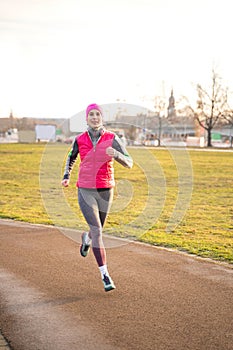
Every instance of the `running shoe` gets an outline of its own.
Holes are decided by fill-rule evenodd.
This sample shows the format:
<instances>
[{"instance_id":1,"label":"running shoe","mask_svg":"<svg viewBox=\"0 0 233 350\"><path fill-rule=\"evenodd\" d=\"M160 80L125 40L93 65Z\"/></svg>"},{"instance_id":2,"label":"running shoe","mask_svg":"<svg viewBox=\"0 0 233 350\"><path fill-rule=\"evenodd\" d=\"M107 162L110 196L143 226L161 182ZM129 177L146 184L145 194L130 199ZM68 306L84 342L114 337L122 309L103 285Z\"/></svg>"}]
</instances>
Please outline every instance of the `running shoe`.
<instances>
[{"instance_id":1,"label":"running shoe","mask_svg":"<svg viewBox=\"0 0 233 350\"><path fill-rule=\"evenodd\" d=\"M116 288L113 281L112 280L110 276L104 275L103 282L105 291L107 292L112 290Z\"/></svg>"},{"instance_id":2,"label":"running shoe","mask_svg":"<svg viewBox=\"0 0 233 350\"><path fill-rule=\"evenodd\" d=\"M80 248L80 252L81 256L86 257L88 253L90 248L90 244L87 244L86 242L88 237L88 233L84 232L81 237L82 237L82 243Z\"/></svg>"}]
</instances>

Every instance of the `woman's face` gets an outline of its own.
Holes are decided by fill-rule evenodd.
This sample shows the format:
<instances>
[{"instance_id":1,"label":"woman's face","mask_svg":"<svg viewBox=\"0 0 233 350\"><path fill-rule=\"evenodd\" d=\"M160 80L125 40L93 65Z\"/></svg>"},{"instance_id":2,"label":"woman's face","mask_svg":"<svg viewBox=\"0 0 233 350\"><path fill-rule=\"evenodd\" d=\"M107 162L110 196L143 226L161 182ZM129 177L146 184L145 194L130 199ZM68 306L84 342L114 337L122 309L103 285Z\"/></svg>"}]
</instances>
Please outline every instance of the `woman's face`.
<instances>
[{"instance_id":1,"label":"woman's face","mask_svg":"<svg viewBox=\"0 0 233 350\"><path fill-rule=\"evenodd\" d=\"M87 122L87 123L91 128L95 129L98 129L101 125L102 127L102 116L98 109L94 109L92 110L88 113Z\"/></svg>"}]
</instances>

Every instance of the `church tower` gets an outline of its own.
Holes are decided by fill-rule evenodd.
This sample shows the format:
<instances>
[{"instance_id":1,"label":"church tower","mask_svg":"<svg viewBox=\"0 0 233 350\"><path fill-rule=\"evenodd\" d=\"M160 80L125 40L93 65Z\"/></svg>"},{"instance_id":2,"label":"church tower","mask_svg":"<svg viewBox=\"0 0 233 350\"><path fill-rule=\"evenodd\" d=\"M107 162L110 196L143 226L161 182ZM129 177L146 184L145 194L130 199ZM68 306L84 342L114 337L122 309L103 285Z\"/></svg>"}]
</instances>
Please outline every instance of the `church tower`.
<instances>
[{"instance_id":1,"label":"church tower","mask_svg":"<svg viewBox=\"0 0 233 350\"><path fill-rule=\"evenodd\" d=\"M9 121L10 128L14 128L14 123L15 125L14 120L13 111L11 110L9 117L9 119L10 123Z\"/></svg>"},{"instance_id":2,"label":"church tower","mask_svg":"<svg viewBox=\"0 0 233 350\"><path fill-rule=\"evenodd\" d=\"M175 117L176 117L175 103L175 99L173 93L173 88L172 88L170 97L169 98L169 104L167 110L167 117L171 119Z\"/></svg>"}]
</instances>

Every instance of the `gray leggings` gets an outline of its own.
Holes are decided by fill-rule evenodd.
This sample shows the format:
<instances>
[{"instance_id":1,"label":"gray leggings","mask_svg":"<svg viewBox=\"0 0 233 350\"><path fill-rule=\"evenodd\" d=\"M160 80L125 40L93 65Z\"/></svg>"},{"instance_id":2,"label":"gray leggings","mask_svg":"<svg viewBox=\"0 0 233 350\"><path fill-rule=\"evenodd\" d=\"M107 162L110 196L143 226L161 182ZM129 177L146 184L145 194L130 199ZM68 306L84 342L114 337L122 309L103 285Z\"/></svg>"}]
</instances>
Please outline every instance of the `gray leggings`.
<instances>
[{"instance_id":1,"label":"gray leggings","mask_svg":"<svg viewBox=\"0 0 233 350\"><path fill-rule=\"evenodd\" d=\"M114 190L113 188L103 189L90 189L78 188L78 200L80 208L87 223L90 229L89 236L92 240L92 248L97 261L98 265L101 266L106 264L106 254L102 238L102 230L108 213L110 209L112 203Z\"/></svg>"}]
</instances>

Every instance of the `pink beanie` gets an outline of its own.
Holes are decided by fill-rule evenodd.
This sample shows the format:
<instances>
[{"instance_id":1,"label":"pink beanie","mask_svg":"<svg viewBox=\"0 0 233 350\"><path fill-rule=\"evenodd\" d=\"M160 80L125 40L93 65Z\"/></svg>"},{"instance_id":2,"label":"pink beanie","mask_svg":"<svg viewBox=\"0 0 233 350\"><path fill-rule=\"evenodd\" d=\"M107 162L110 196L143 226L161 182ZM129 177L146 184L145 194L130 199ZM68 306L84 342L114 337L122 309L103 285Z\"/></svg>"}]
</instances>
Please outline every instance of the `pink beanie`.
<instances>
[{"instance_id":1,"label":"pink beanie","mask_svg":"<svg viewBox=\"0 0 233 350\"><path fill-rule=\"evenodd\" d=\"M101 114L102 116L103 114L101 107L97 104L90 104L86 109L86 119L87 119L89 112L94 109L98 110Z\"/></svg>"}]
</instances>

